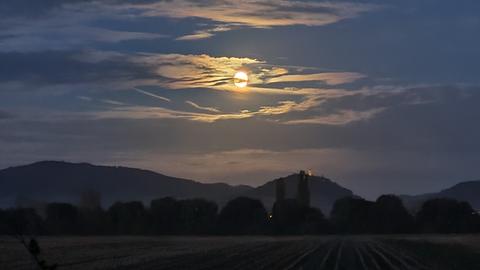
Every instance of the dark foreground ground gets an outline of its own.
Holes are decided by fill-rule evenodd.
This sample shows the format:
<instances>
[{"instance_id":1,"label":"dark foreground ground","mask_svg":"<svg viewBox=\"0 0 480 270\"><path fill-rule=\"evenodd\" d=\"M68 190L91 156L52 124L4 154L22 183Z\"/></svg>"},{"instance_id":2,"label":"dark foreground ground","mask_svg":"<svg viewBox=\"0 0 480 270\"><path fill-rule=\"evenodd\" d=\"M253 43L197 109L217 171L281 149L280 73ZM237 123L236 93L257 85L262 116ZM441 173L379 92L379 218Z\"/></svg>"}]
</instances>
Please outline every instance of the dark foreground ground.
<instances>
[{"instance_id":1,"label":"dark foreground ground","mask_svg":"<svg viewBox=\"0 0 480 270\"><path fill-rule=\"evenodd\" d=\"M59 269L270 269L376 269L380 270L399 269L447 269L476 270L480 269L480 235L462 235L410 236L316 236L294 237L189 237L46 237L38 239L44 256L48 263L59 263ZM0 269L33 269L29 255L16 240L6 237L0 237Z\"/></svg>"}]
</instances>

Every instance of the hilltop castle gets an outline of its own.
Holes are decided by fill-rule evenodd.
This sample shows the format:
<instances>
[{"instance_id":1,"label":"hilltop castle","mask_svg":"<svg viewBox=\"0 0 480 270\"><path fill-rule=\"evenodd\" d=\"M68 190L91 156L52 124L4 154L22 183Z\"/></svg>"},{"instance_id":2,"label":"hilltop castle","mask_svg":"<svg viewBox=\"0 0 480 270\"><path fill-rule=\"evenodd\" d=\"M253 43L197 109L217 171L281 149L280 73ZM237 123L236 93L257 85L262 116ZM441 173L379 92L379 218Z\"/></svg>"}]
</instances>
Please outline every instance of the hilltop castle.
<instances>
[{"instance_id":1,"label":"hilltop castle","mask_svg":"<svg viewBox=\"0 0 480 270\"><path fill-rule=\"evenodd\" d=\"M306 173L302 169L299 174L296 199L300 205L308 207L310 206L310 192L308 179L309 181L309 176L311 176L311 172ZM280 178L275 181L276 193L276 202L280 202L285 200L286 194L286 187L284 178Z\"/></svg>"}]
</instances>

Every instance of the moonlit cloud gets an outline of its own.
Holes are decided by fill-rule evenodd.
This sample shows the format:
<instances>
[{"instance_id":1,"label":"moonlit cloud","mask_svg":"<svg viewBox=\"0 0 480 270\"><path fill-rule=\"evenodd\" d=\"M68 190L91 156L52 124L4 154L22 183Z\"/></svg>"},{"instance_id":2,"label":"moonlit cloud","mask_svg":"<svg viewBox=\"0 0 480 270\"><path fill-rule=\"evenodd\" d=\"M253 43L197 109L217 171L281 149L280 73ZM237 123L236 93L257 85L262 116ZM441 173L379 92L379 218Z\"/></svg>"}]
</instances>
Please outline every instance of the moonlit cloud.
<instances>
[{"instance_id":1,"label":"moonlit cloud","mask_svg":"<svg viewBox=\"0 0 480 270\"><path fill-rule=\"evenodd\" d=\"M212 112L216 113L220 113L220 109L219 111L217 108L201 106L191 101L187 101L189 100L186 101L184 102L200 110L203 110Z\"/></svg>"},{"instance_id":2,"label":"moonlit cloud","mask_svg":"<svg viewBox=\"0 0 480 270\"><path fill-rule=\"evenodd\" d=\"M111 110L89 113L85 115L97 119L182 119L201 122L211 123L220 120L243 119L252 117L252 114L248 113L240 113L217 114L198 113L169 109L160 107L140 106L125 106L121 107L118 107Z\"/></svg>"},{"instance_id":3,"label":"moonlit cloud","mask_svg":"<svg viewBox=\"0 0 480 270\"><path fill-rule=\"evenodd\" d=\"M206 88L218 90L237 91L242 91L233 85L233 75L239 70L245 70L249 77L249 91L278 94L282 93L287 94L302 94L305 92L315 92L317 89L297 88L286 88L268 87L262 86L273 83L308 82L323 82L329 85L335 85L349 83L366 77L365 75L352 72L340 72L306 73L303 67L297 67L293 68L286 66L278 66L269 64L262 60L249 58L227 57L215 57L207 55L156 54L142 54L134 56L129 56L130 61L139 64L146 65L164 79L159 83L163 86L172 89L199 88Z\"/></svg>"},{"instance_id":4,"label":"moonlit cloud","mask_svg":"<svg viewBox=\"0 0 480 270\"><path fill-rule=\"evenodd\" d=\"M190 34L178 37L176 40L195 40L209 38L215 35L215 33L222 32L230 31L230 30L234 29L234 27L226 25L220 25L214 27L210 29L200 30L196 31L192 34Z\"/></svg>"},{"instance_id":5,"label":"moonlit cloud","mask_svg":"<svg viewBox=\"0 0 480 270\"><path fill-rule=\"evenodd\" d=\"M214 57L207 55L193 55L171 54L144 54L136 56L130 58L132 62L147 65L160 76L166 79L161 82L161 85L173 89L198 88L206 87L211 88L227 85L232 85L232 78L234 73L241 68L249 65L263 63L256 59L232 57ZM252 81L257 81L256 75L252 74Z\"/></svg>"},{"instance_id":6,"label":"moonlit cloud","mask_svg":"<svg viewBox=\"0 0 480 270\"><path fill-rule=\"evenodd\" d=\"M372 110L364 111L343 110L337 113L329 115L310 117L312 118L304 119L290 120L285 122L285 124L315 124L338 125L344 125L355 121L359 121L366 120L370 119L378 113L382 112L385 108L377 108Z\"/></svg>"},{"instance_id":7,"label":"moonlit cloud","mask_svg":"<svg viewBox=\"0 0 480 270\"><path fill-rule=\"evenodd\" d=\"M229 30L228 24L239 26L258 28L262 28L297 25L316 26L321 26L337 22L342 20L356 17L362 13L376 9L379 7L369 4L341 2L343 3L327 2L303 1L288 1L284 0L276 1L260 0L238 1L233 0L204 2L198 1L179 0L177 1L161 1L152 3L132 5L131 8L143 9L143 16L161 16L177 18L189 18L194 17L206 19L216 22L220 22L226 25L223 29ZM213 30L201 30L194 33L178 38L184 40L206 38L211 36L217 31Z\"/></svg>"},{"instance_id":8,"label":"moonlit cloud","mask_svg":"<svg viewBox=\"0 0 480 270\"><path fill-rule=\"evenodd\" d=\"M121 55L114 53L84 52L82 57L75 57L80 61L94 64L124 62L121 66L130 63L145 70L145 78L141 80L130 81L129 76L122 72L120 78L115 82L119 85L125 84L124 88L129 88L135 81L143 87L133 85L133 90L146 96L168 102L173 105L155 106L149 106L141 104L114 104L122 105L103 112L95 112L96 117L105 118L150 119L181 119L211 123L216 121L252 118L268 118L281 124L300 124L343 125L373 117L382 110L371 108L366 111L359 111L340 108L336 111L324 111L318 110L326 101L338 99L354 95L371 95L376 93L369 90L347 90L338 88L299 87L293 88L276 86L272 83L288 83L299 82L307 84L321 82L331 86L348 83L364 78L366 75L350 72L337 72L311 73L313 69L268 64L266 61L250 58L228 57L217 57L206 55L161 54L143 53L132 55ZM255 108L221 111L217 108L200 105L187 99L182 101L203 112L193 111L175 107L175 103L179 101L145 90L144 86L153 87L160 87L165 91L181 91L187 89L193 89L197 91L216 91L237 93L247 98L253 95L267 95L275 97L276 101L260 104ZM249 86L245 89L239 89L233 83L232 76L239 70L245 70L249 75ZM289 115L296 112L311 112L310 117ZM271 119L277 116L289 116L285 119ZM227 109L229 104L223 104Z\"/></svg>"},{"instance_id":9,"label":"moonlit cloud","mask_svg":"<svg viewBox=\"0 0 480 270\"><path fill-rule=\"evenodd\" d=\"M39 70L39 75L33 77L52 78L52 81L46 81L45 89L68 87L72 89L86 87L95 87L95 92L106 91L111 88L120 91L134 91L145 97L134 102L107 97L98 98L102 103L115 106L106 106L103 111L96 108L94 112L79 115L103 119L178 119L210 123L214 122L252 118L290 125L345 125L374 118L392 105L382 101L374 103L364 107L356 108L355 103L334 107L330 105L350 98L387 100L394 95L403 96L406 104L423 104L436 101L432 96L422 96L420 91L414 91L399 87L385 87L350 89L340 88L344 84L350 84L367 77L363 74L352 72L320 72L313 68L294 66L275 65L263 60L245 57L217 57L208 55L143 53L131 54L97 51L84 51L78 54L68 54L54 55L55 58L64 57L77 68L71 71L65 69L64 61L57 60L60 73L42 75L43 70ZM182 96L185 90L214 94L227 93L254 101L255 96L269 96L255 106L235 107L233 100L226 100L219 108L212 106L204 106L192 101L189 96ZM240 89L234 85L232 78L237 70L245 70L249 75L249 86L245 89ZM167 103L152 106L150 102L142 101L150 98ZM60 86L57 82L58 78L65 78ZM104 66L106 70L94 71ZM21 82L28 85L28 79ZM28 75L32 76L32 72L28 69ZM180 106L189 103L190 107ZM65 77L61 72L67 72ZM38 84L35 80L32 85Z\"/></svg>"},{"instance_id":10,"label":"moonlit cloud","mask_svg":"<svg viewBox=\"0 0 480 270\"><path fill-rule=\"evenodd\" d=\"M286 75L282 75L268 79L266 83L289 82L295 82L316 81L320 81L324 82L329 85L335 85L349 83L353 82L360 79L365 78L365 75L357 73L347 72L339 72L335 73L329 72L324 73L304 74Z\"/></svg>"},{"instance_id":11,"label":"moonlit cloud","mask_svg":"<svg viewBox=\"0 0 480 270\"><path fill-rule=\"evenodd\" d=\"M7 1L3 7L10 12L1 13L0 21L9 27L2 29L2 36L0 40L0 51L21 51L66 50L74 48L79 48L102 42L115 43L131 40L152 40L162 38L168 38L169 34L126 30L113 30L106 27L95 26L101 17L106 21L114 21L123 19L164 18L186 19L193 18L210 20L193 32L171 38L182 41L190 41L209 38L218 33L246 27L251 28L262 28L297 25L318 26L334 23L342 20L356 17L363 13L377 9L376 5L344 2L340 3L305 1L270 1L266 0L246 1L213 1L209 2L182 0L174 1L151 1L141 2L133 1L78 1L39 4L37 12L31 11L12 1Z\"/></svg>"},{"instance_id":12,"label":"moonlit cloud","mask_svg":"<svg viewBox=\"0 0 480 270\"><path fill-rule=\"evenodd\" d=\"M177 38L177 40L195 40L208 38L213 36L214 34L208 31L198 31L192 34L182 36Z\"/></svg>"}]
</instances>

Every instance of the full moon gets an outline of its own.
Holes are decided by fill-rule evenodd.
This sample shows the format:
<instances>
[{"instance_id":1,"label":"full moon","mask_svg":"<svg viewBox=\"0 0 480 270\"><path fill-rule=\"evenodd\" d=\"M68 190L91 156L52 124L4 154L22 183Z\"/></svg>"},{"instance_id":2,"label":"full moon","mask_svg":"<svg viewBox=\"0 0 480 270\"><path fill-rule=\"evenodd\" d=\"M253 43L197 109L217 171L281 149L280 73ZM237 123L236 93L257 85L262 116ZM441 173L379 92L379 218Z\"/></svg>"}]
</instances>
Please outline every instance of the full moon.
<instances>
[{"instance_id":1,"label":"full moon","mask_svg":"<svg viewBox=\"0 0 480 270\"><path fill-rule=\"evenodd\" d=\"M239 71L235 73L234 78L234 82L235 86L240 87L238 88L243 88L247 86L248 81L248 77L247 73L246 73L242 71Z\"/></svg>"}]
</instances>

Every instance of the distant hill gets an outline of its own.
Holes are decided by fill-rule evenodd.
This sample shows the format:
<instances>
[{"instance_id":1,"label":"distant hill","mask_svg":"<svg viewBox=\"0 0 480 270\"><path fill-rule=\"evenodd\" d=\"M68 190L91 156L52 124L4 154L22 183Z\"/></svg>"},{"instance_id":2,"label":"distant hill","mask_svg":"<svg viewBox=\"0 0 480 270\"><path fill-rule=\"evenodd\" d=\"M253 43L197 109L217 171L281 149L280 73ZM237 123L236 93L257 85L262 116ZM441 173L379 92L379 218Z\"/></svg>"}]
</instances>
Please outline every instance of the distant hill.
<instances>
[{"instance_id":1,"label":"distant hill","mask_svg":"<svg viewBox=\"0 0 480 270\"><path fill-rule=\"evenodd\" d=\"M46 202L56 201L78 203L81 192L91 189L101 193L103 205L108 206L117 201L140 200L147 202L155 198L169 196L177 198L207 198L222 203L252 188L248 186L233 186L223 183L207 184L185 179L172 177L146 170L122 167L98 166L85 163L72 163L52 161L44 161L28 165L8 168L0 171L0 207L13 206L17 200L27 201Z\"/></svg>"},{"instance_id":2,"label":"distant hill","mask_svg":"<svg viewBox=\"0 0 480 270\"><path fill-rule=\"evenodd\" d=\"M411 196L412 195L402 195L400 196L404 202L407 208L414 212L416 212L426 200L434 198L448 198L455 199L461 201L466 201L470 203L474 209L480 209L480 180L474 181L462 182L436 193L430 193Z\"/></svg>"},{"instance_id":3,"label":"distant hill","mask_svg":"<svg viewBox=\"0 0 480 270\"><path fill-rule=\"evenodd\" d=\"M309 179L309 184L311 196L311 205L320 209L325 215L329 215L331 209L334 203L337 199L349 196L355 196L352 191L341 186L329 179L321 176L311 176ZM250 197L261 199L267 209L271 208L275 200L275 180L272 180L254 189L246 191L245 194ZM286 191L286 198L293 198L296 196L298 181L298 174L293 174L285 177Z\"/></svg>"},{"instance_id":4,"label":"distant hill","mask_svg":"<svg viewBox=\"0 0 480 270\"><path fill-rule=\"evenodd\" d=\"M86 190L94 190L101 193L103 206L107 207L116 201L123 201L140 200L148 204L153 199L168 196L178 198L204 198L215 201L220 205L237 196L246 196L262 200L266 208L270 211L275 199L275 186L274 179L256 188L248 186L233 186L223 183L208 184L186 179L172 177L146 170L125 167L99 166L86 163L72 163L53 161L44 161L28 165L8 168L0 171L0 207L7 207L14 206L18 201L25 203L62 202L78 203L81 193ZM327 216L335 200L347 196L352 196L353 192L324 177L311 176L309 180L312 206L320 208ZM292 174L285 178L287 197L295 197L298 183L298 174Z\"/></svg>"}]
</instances>

